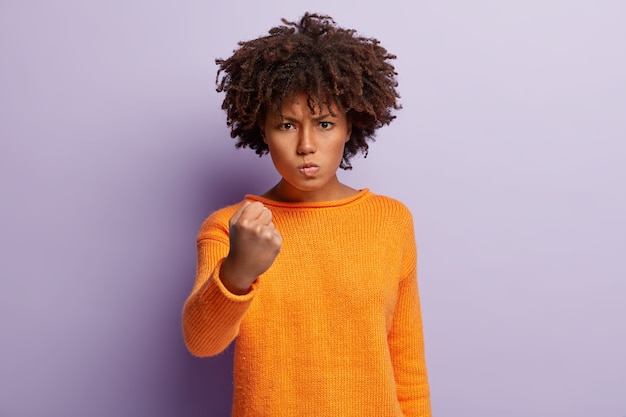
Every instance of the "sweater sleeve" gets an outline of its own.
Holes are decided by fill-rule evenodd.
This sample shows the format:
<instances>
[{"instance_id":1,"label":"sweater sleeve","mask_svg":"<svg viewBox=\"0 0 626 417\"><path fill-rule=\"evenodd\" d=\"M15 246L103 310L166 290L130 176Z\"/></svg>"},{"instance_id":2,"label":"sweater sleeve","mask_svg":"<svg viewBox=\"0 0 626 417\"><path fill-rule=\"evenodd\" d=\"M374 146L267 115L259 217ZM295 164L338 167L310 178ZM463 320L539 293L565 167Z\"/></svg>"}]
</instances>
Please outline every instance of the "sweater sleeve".
<instances>
[{"instance_id":1,"label":"sweater sleeve","mask_svg":"<svg viewBox=\"0 0 626 417\"><path fill-rule=\"evenodd\" d=\"M394 370L397 394L404 416L409 417L431 417L430 395L425 356L422 320L417 281L417 257L412 222L407 228L410 232L410 236L407 240L404 252L405 269L398 288L398 296L391 331L389 335L389 344Z\"/></svg>"},{"instance_id":2,"label":"sweater sleeve","mask_svg":"<svg viewBox=\"0 0 626 417\"><path fill-rule=\"evenodd\" d=\"M197 356L213 356L223 351L234 339L238 334L240 324L254 297L256 281L249 293L242 295L236 295L229 292L224 286L219 278L220 268L223 260L228 253L229 248L227 232L225 228L204 224L197 243L197 268L195 284L191 293L184 305L182 315L182 326L184 339L187 347L191 353Z\"/></svg>"}]
</instances>

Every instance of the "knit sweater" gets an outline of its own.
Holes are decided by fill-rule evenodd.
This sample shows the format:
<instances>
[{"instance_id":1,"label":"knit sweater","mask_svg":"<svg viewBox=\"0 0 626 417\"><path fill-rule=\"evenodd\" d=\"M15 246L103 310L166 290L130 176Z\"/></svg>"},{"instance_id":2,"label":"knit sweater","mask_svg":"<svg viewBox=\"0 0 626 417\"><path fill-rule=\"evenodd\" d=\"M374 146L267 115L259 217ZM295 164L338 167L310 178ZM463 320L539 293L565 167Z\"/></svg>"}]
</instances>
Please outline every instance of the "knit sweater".
<instances>
[{"instance_id":1,"label":"knit sweater","mask_svg":"<svg viewBox=\"0 0 626 417\"><path fill-rule=\"evenodd\" d=\"M204 222L198 235L198 258L196 282L183 310L183 332L188 349L196 356L209 356L221 353L235 338L233 417L287 416L372 417L400 416L415 417L431 416L421 317L416 275L416 251L412 218L407 208L396 200L374 194L365 188L355 196L331 202L281 203L250 195L245 199L260 201L273 212L273 221L283 240L281 251L270 269L256 279L250 292L244 295L231 294L219 280L220 266L229 249L229 220L240 204L218 210Z\"/></svg>"}]
</instances>

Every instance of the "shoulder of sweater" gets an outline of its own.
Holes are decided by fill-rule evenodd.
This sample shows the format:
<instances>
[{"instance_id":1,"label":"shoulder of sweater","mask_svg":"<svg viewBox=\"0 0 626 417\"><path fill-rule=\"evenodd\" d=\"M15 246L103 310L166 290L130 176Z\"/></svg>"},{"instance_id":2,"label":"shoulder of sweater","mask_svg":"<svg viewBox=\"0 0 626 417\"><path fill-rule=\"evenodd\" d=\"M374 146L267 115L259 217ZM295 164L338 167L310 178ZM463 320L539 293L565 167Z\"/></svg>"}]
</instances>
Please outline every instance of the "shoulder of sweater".
<instances>
[{"instance_id":1,"label":"shoulder of sweater","mask_svg":"<svg viewBox=\"0 0 626 417\"><path fill-rule=\"evenodd\" d=\"M413 218L410 209L401 201L391 197L383 195L373 194L372 192L371 203L379 206L389 213L395 212L399 215L408 217L409 218Z\"/></svg>"}]
</instances>

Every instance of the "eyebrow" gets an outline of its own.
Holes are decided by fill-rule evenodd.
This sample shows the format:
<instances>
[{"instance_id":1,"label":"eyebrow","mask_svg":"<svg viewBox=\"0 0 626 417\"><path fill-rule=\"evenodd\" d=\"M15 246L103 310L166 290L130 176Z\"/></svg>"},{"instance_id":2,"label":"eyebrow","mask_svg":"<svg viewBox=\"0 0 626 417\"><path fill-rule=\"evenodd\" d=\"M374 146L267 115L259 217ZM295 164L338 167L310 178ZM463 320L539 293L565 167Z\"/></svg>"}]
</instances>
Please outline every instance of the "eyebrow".
<instances>
[{"instance_id":1,"label":"eyebrow","mask_svg":"<svg viewBox=\"0 0 626 417\"><path fill-rule=\"evenodd\" d=\"M320 121L327 118L337 118L337 116L334 116L328 112L317 117L312 118L316 121ZM297 122L300 120L298 118L283 115L282 120L284 120L292 122ZM278 117L276 118L280 120L280 116L276 116Z\"/></svg>"}]
</instances>

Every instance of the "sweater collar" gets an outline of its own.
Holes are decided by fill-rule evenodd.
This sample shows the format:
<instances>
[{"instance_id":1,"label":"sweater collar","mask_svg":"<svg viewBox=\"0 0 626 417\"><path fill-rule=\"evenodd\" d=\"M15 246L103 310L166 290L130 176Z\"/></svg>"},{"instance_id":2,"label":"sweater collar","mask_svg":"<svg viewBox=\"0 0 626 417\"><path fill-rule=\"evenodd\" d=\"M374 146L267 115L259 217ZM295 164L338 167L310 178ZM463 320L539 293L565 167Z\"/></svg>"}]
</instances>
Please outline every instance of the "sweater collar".
<instances>
[{"instance_id":1,"label":"sweater collar","mask_svg":"<svg viewBox=\"0 0 626 417\"><path fill-rule=\"evenodd\" d=\"M263 197L250 194L245 196L245 200L257 201L262 202L264 205L272 207L291 208L331 208L349 205L365 199L372 195L372 194L368 188L364 188L354 195L343 199L329 201L313 202L280 202L268 199Z\"/></svg>"}]
</instances>

